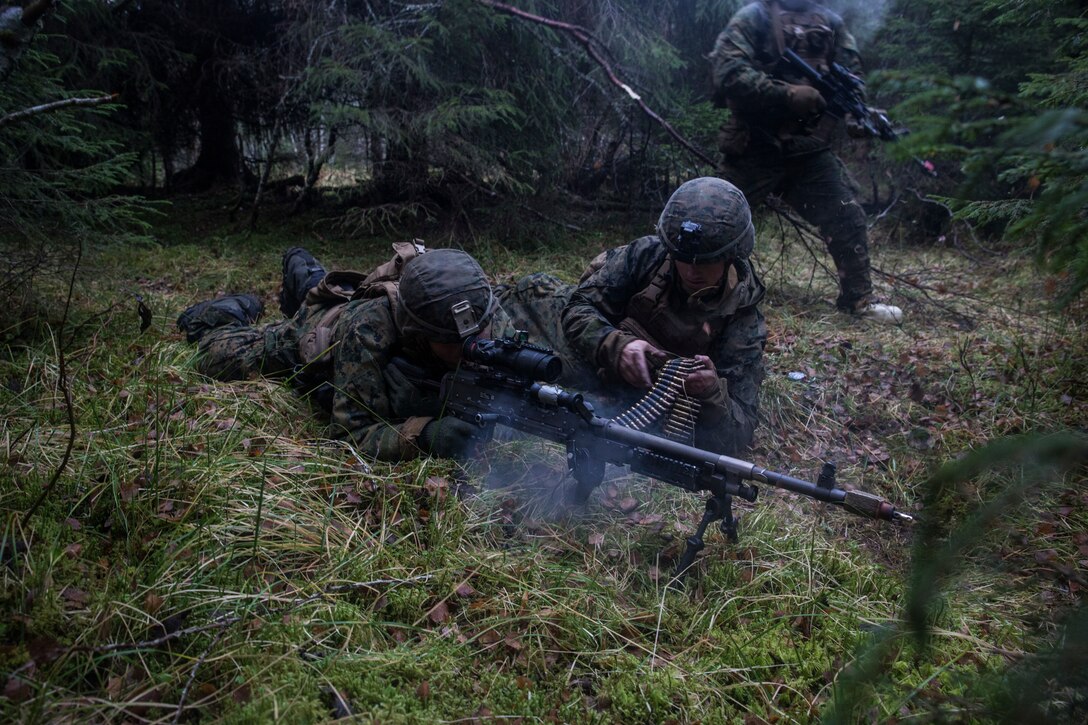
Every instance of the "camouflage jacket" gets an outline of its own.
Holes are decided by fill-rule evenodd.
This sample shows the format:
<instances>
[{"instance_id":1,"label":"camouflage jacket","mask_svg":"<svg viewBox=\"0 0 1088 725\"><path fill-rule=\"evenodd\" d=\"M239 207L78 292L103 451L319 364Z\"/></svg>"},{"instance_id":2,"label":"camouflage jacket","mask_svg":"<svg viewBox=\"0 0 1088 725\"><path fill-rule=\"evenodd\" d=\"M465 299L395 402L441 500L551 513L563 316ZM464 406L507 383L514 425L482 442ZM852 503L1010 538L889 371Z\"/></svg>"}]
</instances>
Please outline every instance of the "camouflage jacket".
<instances>
[{"instance_id":1,"label":"camouflage jacket","mask_svg":"<svg viewBox=\"0 0 1088 725\"><path fill-rule=\"evenodd\" d=\"M399 461L420 456L417 440L424 426L442 413L438 394L428 395L419 390L389 362L399 356L439 378L447 370L429 348L425 338L401 335L395 322L390 298L382 297L350 301L340 315L333 338L333 367L330 381L334 389L329 437L351 440L361 453L380 460ZM514 334L514 326L505 312L499 307L492 317L491 328L493 336L505 336Z\"/></svg>"},{"instance_id":2,"label":"camouflage jacket","mask_svg":"<svg viewBox=\"0 0 1088 725\"><path fill-rule=\"evenodd\" d=\"M621 350L634 339L646 339L671 353L686 356L705 354L712 359L721 381L718 392L702 404L695 444L733 456L749 444L758 421L758 393L764 374L762 356L767 334L763 316L758 306L765 290L747 259L734 262L737 283L731 289L725 285L710 296L688 296L672 271L666 248L656 236L647 236L607 253L602 266L580 283L562 313L563 332L574 352L599 366L602 374L619 382L618 363ZM658 280L665 276L658 309L650 310L637 303Z\"/></svg>"},{"instance_id":3,"label":"camouflage jacket","mask_svg":"<svg viewBox=\"0 0 1088 725\"><path fill-rule=\"evenodd\" d=\"M724 98L737 121L756 130L779 134L786 130L795 135L804 135L807 130L792 117L787 104L789 84L808 84L808 80L793 74L782 65L781 56L785 48L792 48L818 70L826 70L831 62L839 63L855 73L861 73L861 63L856 42L838 15L814 3L807 11L787 12L776 3L763 0L748 4L736 13L718 37L710 55L716 99ZM771 15L779 12L777 24Z\"/></svg>"}]
</instances>

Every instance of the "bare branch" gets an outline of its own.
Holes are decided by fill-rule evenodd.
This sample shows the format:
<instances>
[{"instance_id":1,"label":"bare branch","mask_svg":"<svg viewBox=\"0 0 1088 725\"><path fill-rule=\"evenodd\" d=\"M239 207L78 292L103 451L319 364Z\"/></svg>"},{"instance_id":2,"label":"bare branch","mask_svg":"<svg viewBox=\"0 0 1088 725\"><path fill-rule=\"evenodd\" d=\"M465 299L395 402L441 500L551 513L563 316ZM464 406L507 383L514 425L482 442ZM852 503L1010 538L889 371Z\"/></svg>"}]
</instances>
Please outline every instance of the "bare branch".
<instances>
[{"instance_id":1,"label":"bare branch","mask_svg":"<svg viewBox=\"0 0 1088 725\"><path fill-rule=\"evenodd\" d=\"M82 98L69 98L38 105L0 117L0 127L41 113L49 112L72 106L91 106L103 104L117 99L120 95L115 93L105 96Z\"/></svg>"},{"instance_id":2,"label":"bare branch","mask_svg":"<svg viewBox=\"0 0 1088 725\"><path fill-rule=\"evenodd\" d=\"M493 0L476 0L482 4L504 13L562 31L570 35L585 48L587 53L604 71L612 83L626 93L638 106L645 115L658 124L678 143L701 161L714 168L715 162L691 143L645 103L639 94L619 78L603 56L598 47L603 45L589 30L583 27L539 16Z\"/></svg>"}]
</instances>

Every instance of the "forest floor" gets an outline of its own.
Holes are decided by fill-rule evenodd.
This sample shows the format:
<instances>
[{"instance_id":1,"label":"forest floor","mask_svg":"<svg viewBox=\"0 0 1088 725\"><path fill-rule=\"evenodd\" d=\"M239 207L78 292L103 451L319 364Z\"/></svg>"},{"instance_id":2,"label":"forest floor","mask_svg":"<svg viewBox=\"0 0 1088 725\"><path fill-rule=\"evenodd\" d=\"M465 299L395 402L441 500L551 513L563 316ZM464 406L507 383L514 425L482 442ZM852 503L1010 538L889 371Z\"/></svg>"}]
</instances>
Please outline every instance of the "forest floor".
<instances>
[{"instance_id":1,"label":"forest floor","mask_svg":"<svg viewBox=\"0 0 1088 725\"><path fill-rule=\"evenodd\" d=\"M215 198L178 200L155 227L153 245L89 250L79 264L68 321L59 325L68 279L39 280L50 323L0 350L0 664L2 721L314 722L356 715L366 722L743 722L991 720L1019 713L1075 721L1086 717L1088 498L1083 467L1062 465L1084 452L1083 438L1059 436L1088 425L1088 363L1084 309L1053 312L1054 281L1038 275L1026 254L912 245L895 230L873 234L878 288L907 315L902 326L882 326L835 313L828 255L772 215L761 218L756 262L769 291L764 420L748 458L767 468L810 479L825 459L839 463L839 480L883 495L926 522L912 528L875 522L765 487L755 504L742 503L739 544L712 530L684 589L668 588L670 573L702 511L703 498L616 469L583 507L565 505L562 451L528 439L494 443L466 471L441 459L386 466L361 459L347 446L322 439L323 424L309 403L274 381L219 383L200 377L174 321L184 306L222 292L256 291L274 320L282 250L303 243L330 267L365 269L388 258L390 238L344 240L315 214L283 223L268 217L260 234L239 234ZM574 235L552 229L541 243L482 236L465 245L501 283L540 270L574 281L595 253L651 230L652 214L634 224ZM150 327L141 333L136 296L151 310ZM59 476L32 517L25 514L59 470ZM922 612L928 637L919 637L910 613Z\"/></svg>"}]
</instances>

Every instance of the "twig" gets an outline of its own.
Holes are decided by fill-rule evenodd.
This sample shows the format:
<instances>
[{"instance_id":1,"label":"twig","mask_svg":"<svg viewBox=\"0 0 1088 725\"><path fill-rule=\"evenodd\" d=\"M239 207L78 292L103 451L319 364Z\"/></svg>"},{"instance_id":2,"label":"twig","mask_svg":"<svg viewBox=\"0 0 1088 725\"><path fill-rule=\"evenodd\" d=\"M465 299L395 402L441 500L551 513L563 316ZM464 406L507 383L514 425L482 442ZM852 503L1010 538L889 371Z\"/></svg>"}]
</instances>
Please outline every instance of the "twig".
<instances>
[{"instance_id":1,"label":"twig","mask_svg":"<svg viewBox=\"0 0 1088 725\"><path fill-rule=\"evenodd\" d=\"M716 162L697 148L648 106L637 92L619 78L597 48L598 45L603 45L589 30L583 27L539 16L493 0L477 0L481 4L522 19L538 23L569 34L584 47L587 53L603 70L613 84L625 92L638 106L643 113L659 125L677 142L702 162L714 167Z\"/></svg>"},{"instance_id":2,"label":"twig","mask_svg":"<svg viewBox=\"0 0 1088 725\"><path fill-rule=\"evenodd\" d=\"M66 302L57 336L58 364L58 384L62 391L64 397L70 434L65 452L59 465L34 502L24 515L22 523L25 526L50 492L69 462L77 434L73 401L67 375L64 336L64 331L71 305L75 283L82 255L82 242L77 247L77 254L70 280Z\"/></svg>"},{"instance_id":3,"label":"twig","mask_svg":"<svg viewBox=\"0 0 1088 725\"><path fill-rule=\"evenodd\" d=\"M0 118L0 127L31 116L73 106L91 106L103 104L117 99L120 94L114 93L106 96L64 99L34 106L23 110L10 113Z\"/></svg>"},{"instance_id":4,"label":"twig","mask_svg":"<svg viewBox=\"0 0 1088 725\"><path fill-rule=\"evenodd\" d=\"M213 639L211 643L198 659L191 670L190 675L183 689L179 699L173 722L178 724L190 689L200 668L224 634L226 630L220 630Z\"/></svg>"}]
</instances>

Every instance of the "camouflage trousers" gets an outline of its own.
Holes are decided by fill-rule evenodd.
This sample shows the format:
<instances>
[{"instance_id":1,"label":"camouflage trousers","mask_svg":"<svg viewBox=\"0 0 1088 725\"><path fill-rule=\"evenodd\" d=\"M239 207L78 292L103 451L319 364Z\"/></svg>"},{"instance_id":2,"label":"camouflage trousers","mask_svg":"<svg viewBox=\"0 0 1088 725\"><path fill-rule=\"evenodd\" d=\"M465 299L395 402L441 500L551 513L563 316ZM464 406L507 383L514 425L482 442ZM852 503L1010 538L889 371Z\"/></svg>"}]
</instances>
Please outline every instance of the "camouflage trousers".
<instances>
[{"instance_id":1,"label":"camouflage trousers","mask_svg":"<svg viewBox=\"0 0 1088 725\"><path fill-rule=\"evenodd\" d=\"M777 194L806 221L816 226L823 237L837 269L840 291L836 304L841 310L856 311L871 299L872 289L865 213L855 199L847 173L841 161L829 150L788 157L772 148L762 148L752 145L743 156L730 156L724 160L718 175L740 188L753 208L771 194Z\"/></svg>"},{"instance_id":2,"label":"camouflage trousers","mask_svg":"<svg viewBox=\"0 0 1088 725\"><path fill-rule=\"evenodd\" d=\"M312 306L303 306L293 318L259 326L229 325L212 330L201 338L198 348L197 368L202 374L224 381L248 379L260 376L279 378L289 377L304 369L298 341L322 320L321 310Z\"/></svg>"},{"instance_id":3,"label":"camouflage trousers","mask_svg":"<svg viewBox=\"0 0 1088 725\"><path fill-rule=\"evenodd\" d=\"M517 328L528 333L530 342L549 348L563 360L563 373L558 382L564 386L584 390L594 387L597 383L597 378L593 367L579 357L568 343L562 329L561 314L576 286L544 273L533 273L521 279L513 285L504 285L496 288L495 292L501 306Z\"/></svg>"}]
</instances>

